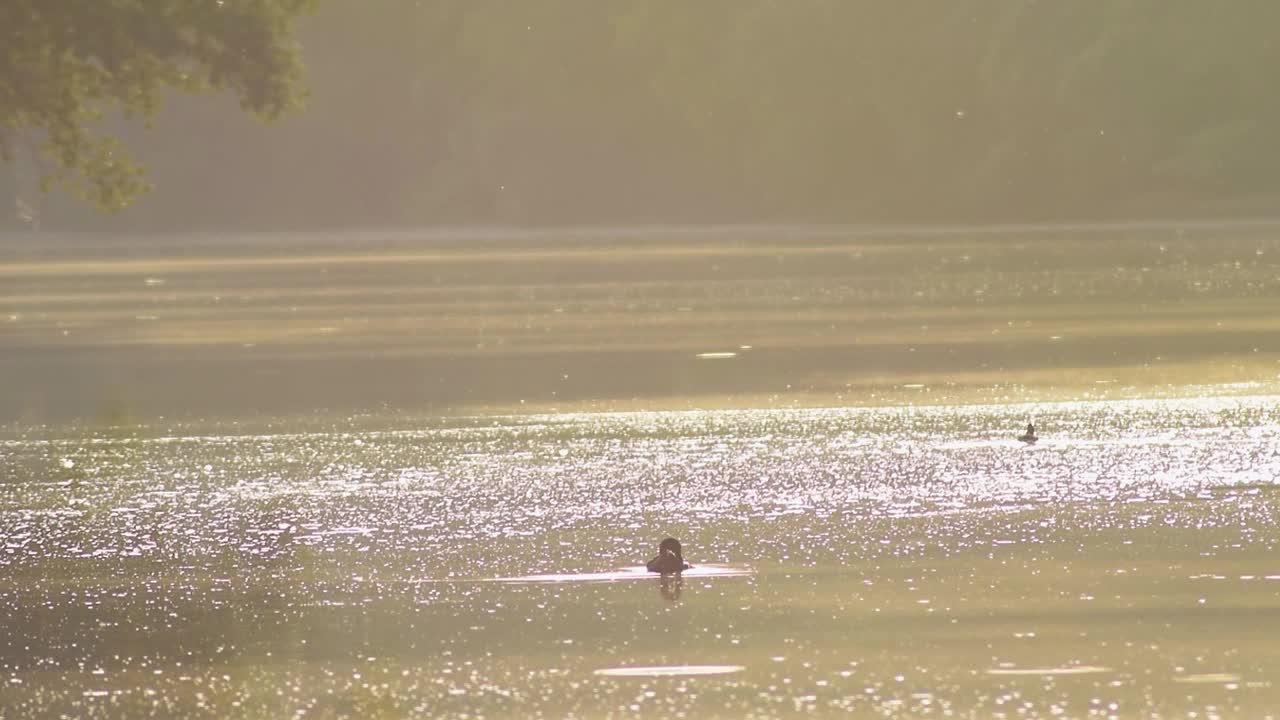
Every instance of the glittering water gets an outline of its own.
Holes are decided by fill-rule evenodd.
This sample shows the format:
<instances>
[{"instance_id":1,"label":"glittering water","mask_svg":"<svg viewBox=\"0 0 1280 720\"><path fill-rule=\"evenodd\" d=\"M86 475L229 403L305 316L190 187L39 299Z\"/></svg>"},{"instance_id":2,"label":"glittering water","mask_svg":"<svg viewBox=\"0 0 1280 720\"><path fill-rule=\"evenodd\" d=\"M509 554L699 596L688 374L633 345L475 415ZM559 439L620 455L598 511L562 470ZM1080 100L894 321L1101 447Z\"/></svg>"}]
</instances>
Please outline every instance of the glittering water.
<instances>
[{"instance_id":1,"label":"glittering water","mask_svg":"<svg viewBox=\"0 0 1280 720\"><path fill-rule=\"evenodd\" d=\"M5 717L768 717L797 714L915 717L1264 717L1280 708L1280 650L1269 630L1280 622L1280 397L1039 405L562 415L377 423L364 418L305 432L250 432L239 426L119 438L14 431L0 438L0 713ZM713 570L680 578L636 577L636 570L667 534L682 539L689 562ZM1032 448L1013 439L1032 416L1044 438Z\"/></svg>"}]
</instances>

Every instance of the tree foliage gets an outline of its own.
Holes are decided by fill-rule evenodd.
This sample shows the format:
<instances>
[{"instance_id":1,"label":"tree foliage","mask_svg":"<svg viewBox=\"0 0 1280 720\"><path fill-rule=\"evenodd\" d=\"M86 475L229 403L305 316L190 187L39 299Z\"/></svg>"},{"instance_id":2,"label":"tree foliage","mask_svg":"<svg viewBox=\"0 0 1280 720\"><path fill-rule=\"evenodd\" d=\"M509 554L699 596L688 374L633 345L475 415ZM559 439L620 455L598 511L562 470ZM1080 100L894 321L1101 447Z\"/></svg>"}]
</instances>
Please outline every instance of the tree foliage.
<instances>
[{"instance_id":1,"label":"tree foliage","mask_svg":"<svg viewBox=\"0 0 1280 720\"><path fill-rule=\"evenodd\" d=\"M12 163L25 137L41 171L42 190L58 184L106 209L120 209L147 187L142 170L116 138L92 129L113 112L148 120L156 114L164 88L194 93L228 91L238 96L243 109L270 119L300 104L300 49L292 39L291 24L315 0L0 0L0 160Z\"/></svg>"}]
</instances>

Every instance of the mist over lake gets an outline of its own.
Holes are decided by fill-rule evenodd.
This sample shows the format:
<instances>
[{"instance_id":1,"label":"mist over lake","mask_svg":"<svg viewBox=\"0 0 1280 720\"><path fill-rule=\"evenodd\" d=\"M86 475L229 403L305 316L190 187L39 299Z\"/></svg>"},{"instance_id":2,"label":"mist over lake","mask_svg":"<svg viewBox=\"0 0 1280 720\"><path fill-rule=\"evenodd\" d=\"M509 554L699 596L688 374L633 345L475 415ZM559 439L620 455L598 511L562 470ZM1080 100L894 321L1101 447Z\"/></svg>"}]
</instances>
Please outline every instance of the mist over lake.
<instances>
[{"instance_id":1,"label":"mist over lake","mask_svg":"<svg viewBox=\"0 0 1280 720\"><path fill-rule=\"evenodd\" d=\"M1280 717L1280 529L1280 163L1275 152L1279 3L1242 0L1057 0L535 0L50 2L0 0L0 720L67 718L374 720L893 718L1234 720Z\"/></svg>"},{"instance_id":2,"label":"mist over lake","mask_svg":"<svg viewBox=\"0 0 1280 720\"><path fill-rule=\"evenodd\" d=\"M451 231L171 236L14 236L4 242L0 421L140 423L159 416L174 419L272 417L323 411L464 413L477 409L657 409L1036 400L1270 391L1279 377L1280 243L1272 224L1080 227L1030 226L888 230L804 226L516 231Z\"/></svg>"},{"instance_id":3,"label":"mist over lake","mask_svg":"<svg viewBox=\"0 0 1280 720\"><path fill-rule=\"evenodd\" d=\"M988 717L1265 716L1280 700L1273 683L1280 657L1263 629L1280 611L1276 488L1280 459L1275 319L1280 245L1272 225L863 229L794 226L537 231L448 231L267 235L6 237L0 269L0 538L0 669L5 717L768 717L787 716ZM663 536L680 537L690 571L662 578L643 569ZM1015 439L1031 421L1040 435L1034 446Z\"/></svg>"}]
</instances>

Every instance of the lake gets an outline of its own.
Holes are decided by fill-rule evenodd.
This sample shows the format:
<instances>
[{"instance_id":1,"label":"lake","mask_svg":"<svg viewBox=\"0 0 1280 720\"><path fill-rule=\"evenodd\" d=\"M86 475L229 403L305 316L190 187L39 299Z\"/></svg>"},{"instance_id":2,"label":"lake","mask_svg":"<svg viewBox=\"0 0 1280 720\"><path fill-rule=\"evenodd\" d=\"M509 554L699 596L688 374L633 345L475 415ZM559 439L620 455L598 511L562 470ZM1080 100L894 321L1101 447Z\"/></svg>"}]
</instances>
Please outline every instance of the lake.
<instances>
[{"instance_id":1,"label":"lake","mask_svg":"<svg viewBox=\"0 0 1280 720\"><path fill-rule=\"evenodd\" d=\"M1267 631L1280 619L1280 411L1274 330L1280 245L1270 228L1212 228L887 236L793 230L592 237L533 235L105 239L74 237L38 246L9 238L0 268L0 708L4 717L453 717L1277 717L1280 650ZM640 571L665 536L679 537L693 569L678 579ZM1042 437L1033 447L1014 440L1030 420Z\"/></svg>"},{"instance_id":2,"label":"lake","mask_svg":"<svg viewBox=\"0 0 1280 720\"><path fill-rule=\"evenodd\" d=\"M808 227L393 232L163 236L0 236L0 423L106 426L190 419L240 420L427 411L442 415L544 410L692 409L962 403L1280 392L1280 224L1167 226L956 228L886 231Z\"/></svg>"},{"instance_id":3,"label":"lake","mask_svg":"<svg viewBox=\"0 0 1280 720\"><path fill-rule=\"evenodd\" d=\"M1280 704L1280 650L1266 629L1280 619L1280 561L1276 560L1280 417L1275 397L1078 402L1012 406L617 413L426 419L411 428L336 421L331 430L129 437L11 437L0 448L9 476L1 487L0 666L7 717L105 716L312 717L763 717L807 713L939 717L1265 716ZM679 580L636 572L666 534L680 538L695 569ZM1029 448L1011 438L1033 414L1043 439Z\"/></svg>"}]
</instances>

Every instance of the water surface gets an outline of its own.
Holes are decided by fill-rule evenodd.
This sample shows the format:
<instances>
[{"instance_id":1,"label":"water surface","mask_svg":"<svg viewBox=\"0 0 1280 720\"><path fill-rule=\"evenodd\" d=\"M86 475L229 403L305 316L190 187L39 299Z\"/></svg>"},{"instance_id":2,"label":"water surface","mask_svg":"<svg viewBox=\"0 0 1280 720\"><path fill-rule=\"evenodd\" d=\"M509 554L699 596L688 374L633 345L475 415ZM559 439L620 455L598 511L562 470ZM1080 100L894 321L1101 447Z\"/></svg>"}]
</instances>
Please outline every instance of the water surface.
<instances>
[{"instance_id":1,"label":"water surface","mask_svg":"<svg viewBox=\"0 0 1280 720\"><path fill-rule=\"evenodd\" d=\"M884 229L794 227L647 228L477 232L427 231L243 235L0 237L0 424L38 425L76 421L109 425L216 417L232 421L276 416L397 412L455 414L530 411L932 404L1280 392L1280 226L1242 225Z\"/></svg>"},{"instance_id":2,"label":"water surface","mask_svg":"<svg viewBox=\"0 0 1280 720\"><path fill-rule=\"evenodd\" d=\"M0 695L5 717L772 717L792 715L922 717L1269 717L1280 707L1280 650L1267 630L1279 622L1280 397L1249 397L1014 405L537 415L384 421L338 416L282 427L222 423L154 425L127 435L12 428L0 441ZM663 579L635 572L667 534L682 539L690 563L730 570ZM1012 439L1034 417L1044 439L1032 448Z\"/></svg>"}]
</instances>

